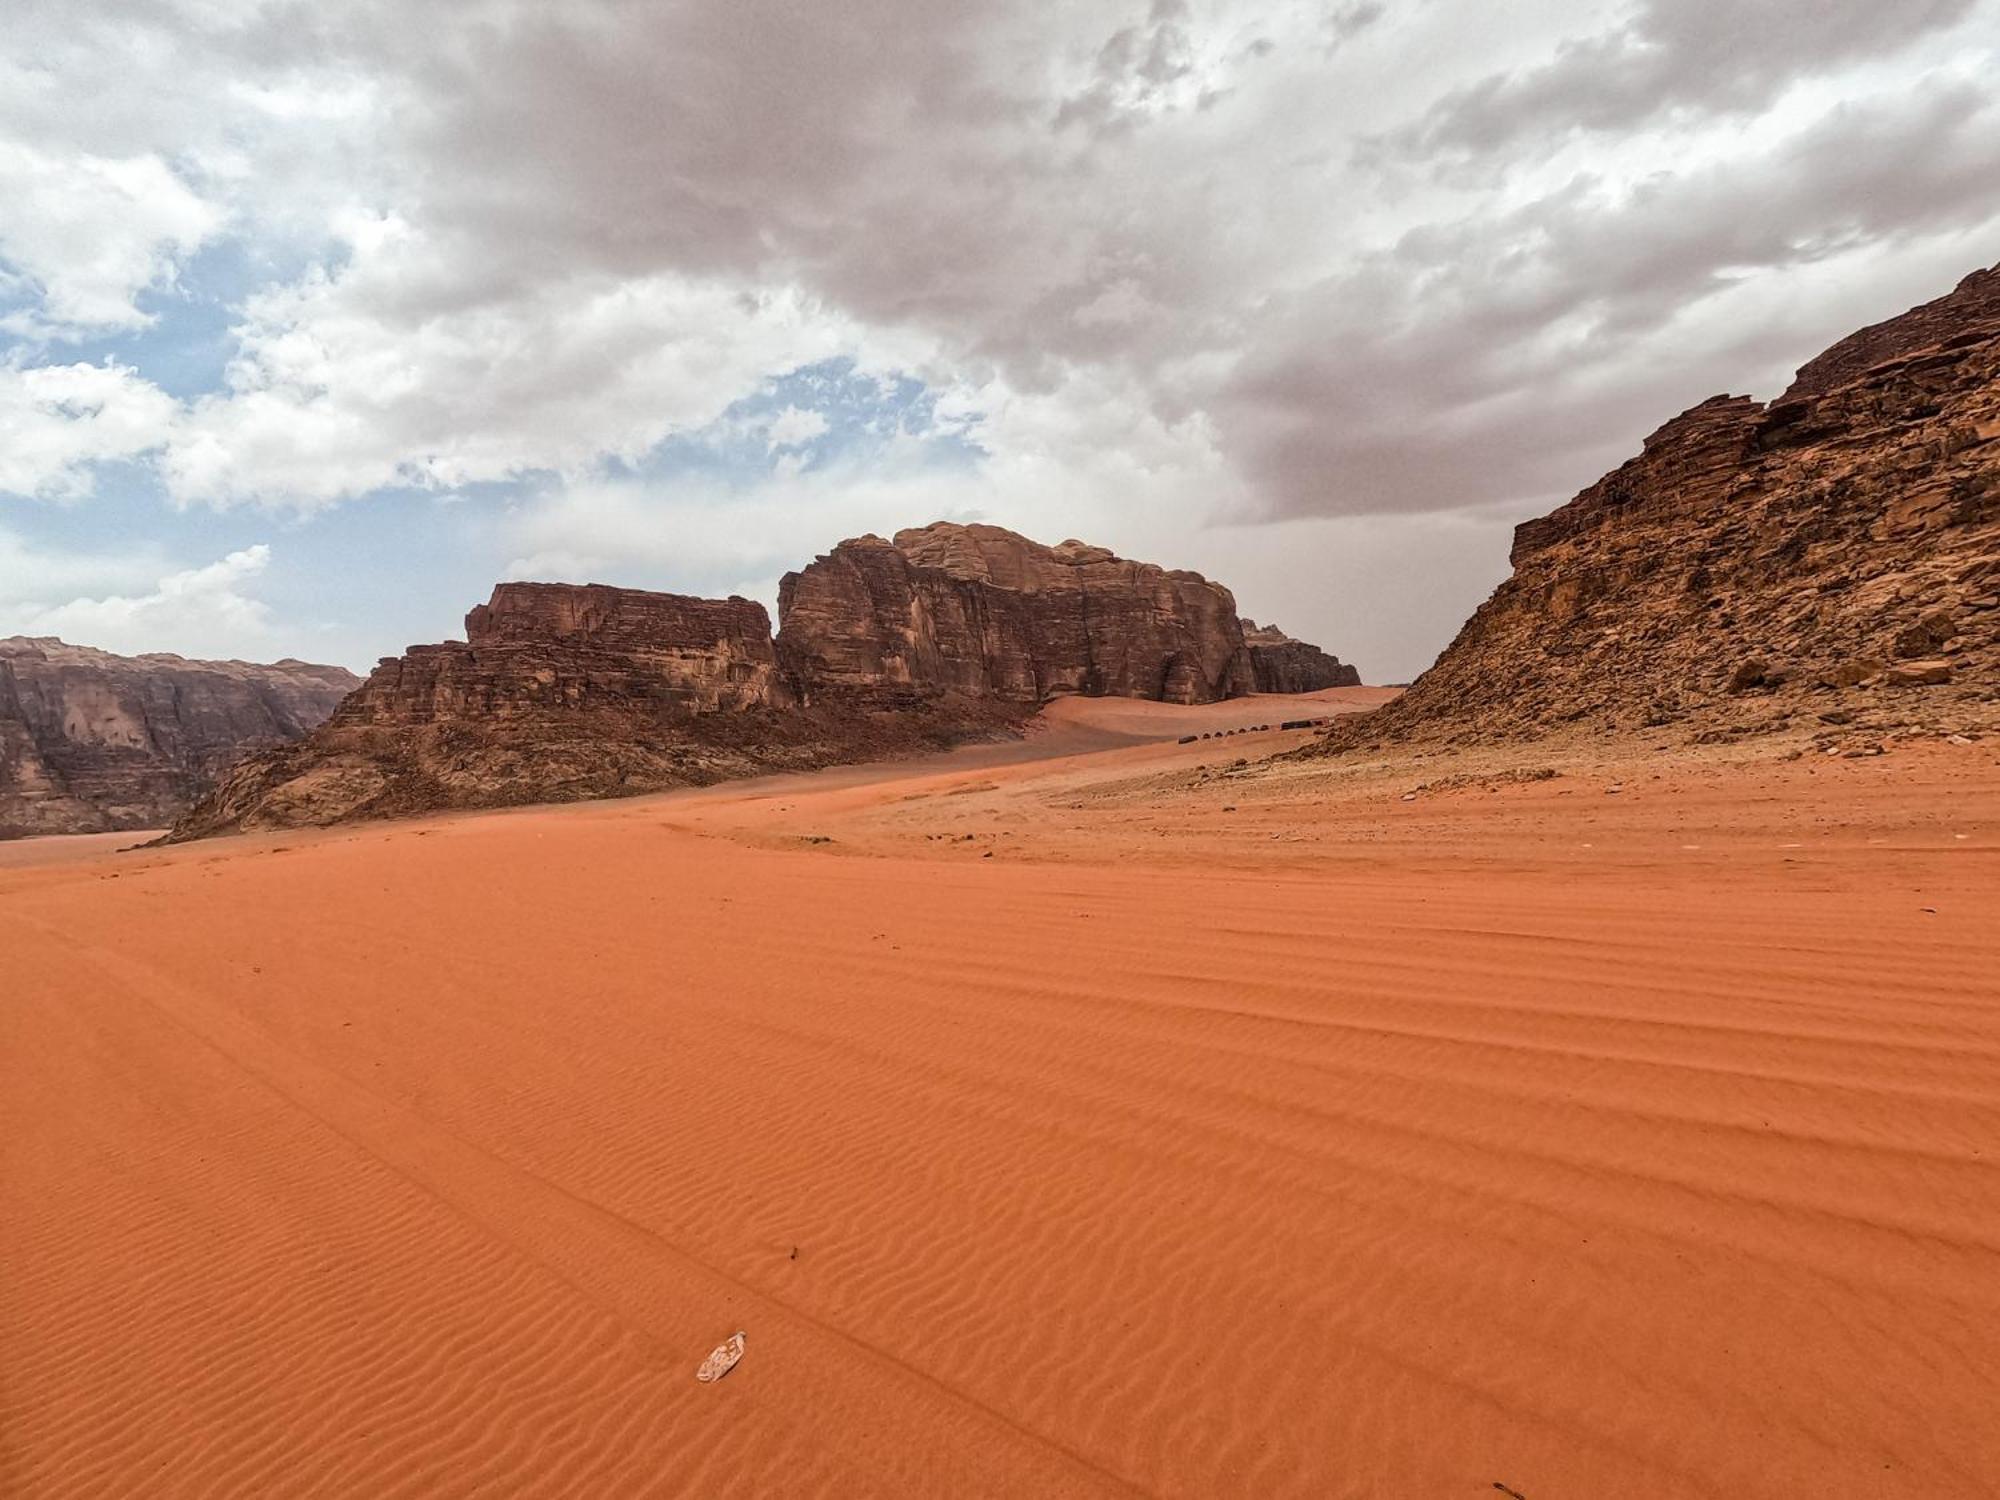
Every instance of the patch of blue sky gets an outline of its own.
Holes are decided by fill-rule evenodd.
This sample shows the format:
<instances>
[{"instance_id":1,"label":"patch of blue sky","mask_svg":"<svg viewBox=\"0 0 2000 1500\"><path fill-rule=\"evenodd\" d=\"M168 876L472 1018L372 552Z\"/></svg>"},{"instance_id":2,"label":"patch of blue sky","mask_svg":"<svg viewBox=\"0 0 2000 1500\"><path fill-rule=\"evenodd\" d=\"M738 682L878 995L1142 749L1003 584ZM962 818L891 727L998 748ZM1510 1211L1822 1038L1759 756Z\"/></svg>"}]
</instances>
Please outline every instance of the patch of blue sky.
<instances>
[{"instance_id":1,"label":"patch of blue sky","mask_svg":"<svg viewBox=\"0 0 2000 1500\"><path fill-rule=\"evenodd\" d=\"M35 284L12 269L4 259L0 257L0 359L5 359L30 342L22 335L5 331L7 327L25 325L40 311L41 291Z\"/></svg>"},{"instance_id":2,"label":"patch of blue sky","mask_svg":"<svg viewBox=\"0 0 2000 1500\"><path fill-rule=\"evenodd\" d=\"M70 557L101 556L127 590L129 568L115 565L140 553L157 562L162 574L205 566L258 543L270 547L270 563L251 589L284 623L284 646L298 654L367 670L378 656L411 643L461 637L463 610L484 599L515 553L506 519L561 485L558 475L534 471L441 492L416 486L387 488L318 510L172 505L152 464L141 460L98 465L93 496L72 504L0 503L0 524L33 549ZM800 472L843 465L933 470L970 467L983 460L976 415L940 421L937 394L914 376L869 374L844 357L807 365L769 379L704 428L673 436L633 463L606 462L605 477L628 479L645 493L725 504L770 479L781 462ZM229 350L227 304L248 284L244 259L226 256L202 268L204 294L161 305L159 322L145 331L83 346L86 358L116 357L187 401L217 387ZM725 560L689 556L672 565L635 558L603 581L706 594L761 587ZM14 597L36 598L16 580Z\"/></svg>"},{"instance_id":3,"label":"patch of blue sky","mask_svg":"<svg viewBox=\"0 0 2000 1500\"><path fill-rule=\"evenodd\" d=\"M115 363L132 368L176 400L188 401L222 390L236 345L231 330L240 319L244 301L259 288L296 280L314 259L303 254L280 253L231 236L210 241L180 265L170 284L142 289L133 302L150 320L141 327L105 333L31 337L0 335L0 359L19 349L24 363ZM17 314L30 321L39 310L40 292L30 281L0 273L0 323Z\"/></svg>"},{"instance_id":4,"label":"patch of blue sky","mask_svg":"<svg viewBox=\"0 0 2000 1500\"><path fill-rule=\"evenodd\" d=\"M706 480L725 491L762 484L781 465L796 473L882 460L894 451L901 462L912 468L972 467L987 455L979 443L977 417L941 422L937 414L939 394L918 378L902 374L879 375L858 369L854 360L844 356L805 365L767 380L757 391L733 402L713 424L668 438L635 462L608 464L609 476L660 482Z\"/></svg>"},{"instance_id":5,"label":"patch of blue sky","mask_svg":"<svg viewBox=\"0 0 2000 1500\"><path fill-rule=\"evenodd\" d=\"M446 495L419 491L382 492L307 516L262 514L258 537L273 549L265 596L281 602L284 615L325 639L328 658L365 671L380 654L397 652L408 644L462 638L464 611L486 599L505 562L503 546L493 533L490 506L452 502L471 497L465 490ZM512 483L477 487L490 500L519 490Z\"/></svg>"},{"instance_id":6,"label":"patch of blue sky","mask_svg":"<svg viewBox=\"0 0 2000 1500\"><path fill-rule=\"evenodd\" d=\"M142 462L98 465L94 496L76 504L19 503L0 506L0 525L34 550L70 557L101 557L122 576L121 560L137 552L153 560L161 575L204 567L230 554L262 543L270 548L270 562L248 591L271 602L284 627L286 650L364 670L381 654L410 643L459 637L465 608L486 598L503 559L480 506L449 503L451 497L420 491L383 491L321 512L299 513L248 506L173 508L154 471ZM38 597L30 580L14 580L8 592L49 606L67 602L63 597ZM512 494L518 485L478 486L482 498ZM89 593L119 592L108 581Z\"/></svg>"},{"instance_id":7,"label":"patch of blue sky","mask_svg":"<svg viewBox=\"0 0 2000 1500\"><path fill-rule=\"evenodd\" d=\"M130 367L176 400L188 401L223 388L226 366L235 349L230 327L238 320L237 306L252 284L247 260L234 241L227 241L205 248L188 260L174 286L142 290L134 302L151 319L145 326L100 337L64 340L64 359L99 364L110 361Z\"/></svg>"}]
</instances>

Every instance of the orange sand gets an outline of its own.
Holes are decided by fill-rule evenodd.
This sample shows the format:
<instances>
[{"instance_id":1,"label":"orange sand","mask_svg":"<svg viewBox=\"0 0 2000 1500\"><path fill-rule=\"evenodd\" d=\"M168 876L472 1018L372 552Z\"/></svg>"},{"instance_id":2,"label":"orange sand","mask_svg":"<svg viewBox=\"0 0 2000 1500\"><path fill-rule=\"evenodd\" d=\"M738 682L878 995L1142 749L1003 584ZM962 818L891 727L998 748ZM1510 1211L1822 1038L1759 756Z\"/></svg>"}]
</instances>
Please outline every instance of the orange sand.
<instances>
[{"instance_id":1,"label":"orange sand","mask_svg":"<svg viewBox=\"0 0 2000 1500\"><path fill-rule=\"evenodd\" d=\"M1991 1496L2000 1477L2000 774L1993 745L1908 747L1875 761L1631 755L1532 784L1475 781L1401 800L1418 783L1542 764L1535 754L1235 770L1300 734L1078 751L1180 726L1069 704L1026 761L997 752L623 802L111 853L105 842L0 861L0 1491L10 1496L1182 1495L1639 1497ZM749 1352L725 1381L697 1384L696 1364L739 1327Z\"/></svg>"}]
</instances>

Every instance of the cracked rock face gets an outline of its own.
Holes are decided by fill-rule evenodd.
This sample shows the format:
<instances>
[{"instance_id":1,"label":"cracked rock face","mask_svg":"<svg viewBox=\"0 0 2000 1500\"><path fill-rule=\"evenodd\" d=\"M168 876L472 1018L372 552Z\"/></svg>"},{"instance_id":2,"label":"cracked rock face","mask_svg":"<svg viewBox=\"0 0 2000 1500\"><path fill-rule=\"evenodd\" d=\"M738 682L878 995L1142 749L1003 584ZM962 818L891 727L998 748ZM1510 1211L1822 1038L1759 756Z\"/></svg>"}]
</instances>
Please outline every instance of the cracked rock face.
<instances>
[{"instance_id":1,"label":"cracked rock face","mask_svg":"<svg viewBox=\"0 0 2000 1500\"><path fill-rule=\"evenodd\" d=\"M288 660L268 665L190 660L167 654L125 657L44 637L0 638L0 837L164 827L178 817L244 753L296 740L320 724L361 680L342 668Z\"/></svg>"},{"instance_id":2,"label":"cracked rock face","mask_svg":"<svg viewBox=\"0 0 2000 1500\"><path fill-rule=\"evenodd\" d=\"M1953 293L1847 338L1802 368L1792 387L1772 404L1719 395L1674 418L1646 440L1641 453L1555 511L1516 529L1512 575L1477 611L1435 665L1395 704L1332 730L1326 748L1396 737L1521 738L1573 724L1596 730L1669 729L1697 739L1730 738L1814 721L1954 730L2000 725L2000 270L1973 273Z\"/></svg>"},{"instance_id":3,"label":"cracked rock face","mask_svg":"<svg viewBox=\"0 0 2000 1500\"><path fill-rule=\"evenodd\" d=\"M997 527L942 522L898 532L892 542L870 535L843 543L781 582L779 652L791 672L814 693L840 692L882 702L908 701L948 693L1027 705L1067 694L1130 696L1192 705L1255 691L1255 674L1231 592L1195 573L1162 569L1074 541L1048 547Z\"/></svg>"}]
</instances>

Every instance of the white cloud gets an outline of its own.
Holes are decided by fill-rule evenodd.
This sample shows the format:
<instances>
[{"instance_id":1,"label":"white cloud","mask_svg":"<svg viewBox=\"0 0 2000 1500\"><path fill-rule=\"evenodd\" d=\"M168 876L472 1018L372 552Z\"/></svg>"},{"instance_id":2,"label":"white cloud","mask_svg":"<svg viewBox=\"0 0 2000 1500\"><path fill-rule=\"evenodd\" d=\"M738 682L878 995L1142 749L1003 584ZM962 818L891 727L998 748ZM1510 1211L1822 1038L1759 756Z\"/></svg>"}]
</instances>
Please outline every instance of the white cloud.
<instances>
[{"instance_id":1,"label":"white cloud","mask_svg":"<svg viewBox=\"0 0 2000 1500\"><path fill-rule=\"evenodd\" d=\"M1079 535L1130 556L1200 571L1232 589L1242 611L1334 649L1376 680L1408 679L1425 664L1423 641L1442 642L1474 601L1503 577L1513 516L1493 511L1416 517L1388 527L1376 518L1307 518L1266 525L1227 524L1230 471L1199 417L1172 427L1101 387L1023 397L987 387L958 397L986 412L980 431L995 453L983 466L941 469L916 462L913 447L861 465L796 472L780 468L748 488L721 489L630 480L554 484L500 523L507 578L603 582L711 595L737 593L764 601L776 620L777 579L845 538L943 519L998 521L1048 543Z\"/></svg>"},{"instance_id":2,"label":"white cloud","mask_svg":"<svg viewBox=\"0 0 2000 1500\"><path fill-rule=\"evenodd\" d=\"M0 362L0 492L60 500L76 500L93 493L95 464L133 458L165 445L178 410L174 401L130 368L108 362L102 365L81 364L24 367Z\"/></svg>"},{"instance_id":3,"label":"white cloud","mask_svg":"<svg viewBox=\"0 0 2000 1500\"><path fill-rule=\"evenodd\" d=\"M1257 516L1412 512L1477 503L1493 431L1467 411L1544 408L1543 457L1507 493L1552 501L1662 417L1659 300L1712 301L1730 278L1776 283L1846 232L1853 244L1962 231L2000 212L1989 154L1996 0L1925 0L1902 25L1853 0L1798 49L1744 49L1730 8L1654 0L1563 0L1522 8L1135 0L1057 11L1011 0L868 0L817 9L764 0L717 8L485 0L463 7L352 6L303 35L285 5L173 6L139 21L107 0L71 9L33 0L21 23L30 67L0 119L42 163L59 128L105 163L153 163L138 201L173 200L164 139L251 236L333 244L320 269L248 303L230 383L180 423L164 471L179 501L320 507L385 486L447 487L550 469L574 478L704 421L768 375L826 353L893 350L938 385L1117 404L1078 429L1204 418L1224 491ZM1924 168L1864 224L1841 211L1869 182L1787 150L1846 109ZM185 203L178 224L137 215L102 304L207 224ZM64 104L100 72L121 36L105 109L79 121ZM1599 53L1645 86L1609 98L1584 65ZM1857 322L1889 311L1858 276L1838 296ZM1742 260L1745 198L1766 204L1764 245ZM1948 119L1915 84L1925 73L1965 107ZM1097 455L1041 450L1081 484ZM1437 137L1449 161L1381 149ZM1550 389L1554 329L1577 334ZM1481 119L1510 149L1477 151Z\"/></svg>"},{"instance_id":4,"label":"white cloud","mask_svg":"<svg viewBox=\"0 0 2000 1500\"><path fill-rule=\"evenodd\" d=\"M825 434L830 427L823 413L788 405L772 418L766 430L768 451L775 452L780 449L800 447Z\"/></svg>"},{"instance_id":5,"label":"white cloud","mask_svg":"<svg viewBox=\"0 0 2000 1500\"><path fill-rule=\"evenodd\" d=\"M457 284L461 247L435 241L399 219L348 222L350 261L256 296L247 307L227 391L197 401L177 429L162 467L172 496L182 503L287 505L310 509L391 485L444 489L544 470L580 475L610 456L633 460L671 434L706 425L766 375L849 348L854 336L841 320L794 291L765 292L673 274L620 278L587 272L480 291Z\"/></svg>"},{"instance_id":6,"label":"white cloud","mask_svg":"<svg viewBox=\"0 0 2000 1500\"><path fill-rule=\"evenodd\" d=\"M151 587L168 568L157 548L143 542L99 551L76 551L39 544L0 526L0 618L11 607L42 609L47 605L34 602L75 597L82 594L114 592Z\"/></svg>"},{"instance_id":7,"label":"white cloud","mask_svg":"<svg viewBox=\"0 0 2000 1500\"><path fill-rule=\"evenodd\" d=\"M702 556L709 575L755 580L848 529L888 529L966 507L1050 538L1073 532L1180 565L1323 544L1382 559L1501 544L1495 501L1516 517L1547 508L1601 472L1680 406L1723 387L1766 391L1831 337L1933 294L1992 254L2000 219L2000 0L1782 0L1794 46L1764 47L1755 8L1709 0L1550 0L1534 5L1125 0L1059 8L1017 0L630 6L621 0L468 0L415 7L365 0L302 17L295 4L18 0L0 48L0 135L34 223L1 227L40 323L130 327L143 289L220 231L284 277L241 306L229 384L171 420L141 398L74 419L95 434L61 439L32 401L31 442L0 458L35 494L81 494L94 457L153 453L179 503L320 509L389 485L441 489L530 475L538 497L502 521L508 556L594 568ZM816 413L783 414L764 436L769 471L747 492L606 483L611 462L698 427L787 368L838 353L923 376L951 412L981 412L977 473L802 467ZM1333 645L1411 607L1392 568L1271 571L1337 593ZM1390 671L1411 671L1477 600L1438 591ZM1253 609L1306 629L1289 593Z\"/></svg>"},{"instance_id":8,"label":"white cloud","mask_svg":"<svg viewBox=\"0 0 2000 1500\"><path fill-rule=\"evenodd\" d=\"M949 475L871 467L870 472L774 470L767 482L749 491L664 487L637 480L595 480L555 486L505 521L500 534L514 554L506 569L507 577L570 581L602 581L688 592L741 592L774 606L778 576L846 537L907 526L917 517L980 516L995 497L977 472Z\"/></svg>"},{"instance_id":9,"label":"white cloud","mask_svg":"<svg viewBox=\"0 0 2000 1500\"><path fill-rule=\"evenodd\" d=\"M982 462L939 465L921 433L903 434L882 448L803 471L782 463L744 483L589 479L553 483L501 521L498 535L509 551L508 577L610 582L685 592L737 591L775 603L777 578L845 538L946 519L999 521L1049 543L1075 535L1168 565L1205 568L1201 525L1219 511L1228 475L1199 417L1172 426L1083 373L1052 393L1021 396L999 383L954 392L951 404L981 411L980 440L992 449ZM951 430L957 415L947 409L939 427Z\"/></svg>"},{"instance_id":10,"label":"white cloud","mask_svg":"<svg viewBox=\"0 0 2000 1500\"><path fill-rule=\"evenodd\" d=\"M0 634L57 635L70 642L126 654L167 650L194 657L229 657L251 649L270 636L270 607L251 593L249 588L270 563L270 547L260 544L239 550L207 566L167 574L145 593L73 598L64 603L0 603Z\"/></svg>"},{"instance_id":11,"label":"white cloud","mask_svg":"<svg viewBox=\"0 0 2000 1500\"><path fill-rule=\"evenodd\" d=\"M16 285L37 295L33 310L4 319L6 330L31 336L72 335L139 327L153 320L135 304L138 293L169 282L178 261L191 253L218 227L220 212L196 194L154 154L109 159L79 152L59 155L0 138L0 198L8 207L0 222L0 258Z\"/></svg>"}]
</instances>

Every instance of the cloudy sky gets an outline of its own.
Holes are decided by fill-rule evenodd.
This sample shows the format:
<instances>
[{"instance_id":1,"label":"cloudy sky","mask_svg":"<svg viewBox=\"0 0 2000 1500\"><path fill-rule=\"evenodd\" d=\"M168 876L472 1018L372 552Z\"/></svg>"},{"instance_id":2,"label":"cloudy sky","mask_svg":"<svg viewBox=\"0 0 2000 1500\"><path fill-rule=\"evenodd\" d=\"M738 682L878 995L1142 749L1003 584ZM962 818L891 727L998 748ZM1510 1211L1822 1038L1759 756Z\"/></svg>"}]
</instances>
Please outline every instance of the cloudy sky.
<instances>
[{"instance_id":1,"label":"cloudy sky","mask_svg":"<svg viewBox=\"0 0 2000 1500\"><path fill-rule=\"evenodd\" d=\"M1319 641L1386 681L1418 672L1504 571L1508 530L1595 479L1675 411L1724 389L1769 396L1820 347L2000 259L2000 0L1096 0L1073 4L963 0L8 0L0 77L0 628L118 649L331 660L362 668L411 642L446 638L500 577L590 580L774 600L777 576L847 536L948 518L993 520L1051 542L1072 535L1228 582L1245 612Z\"/></svg>"}]
</instances>

